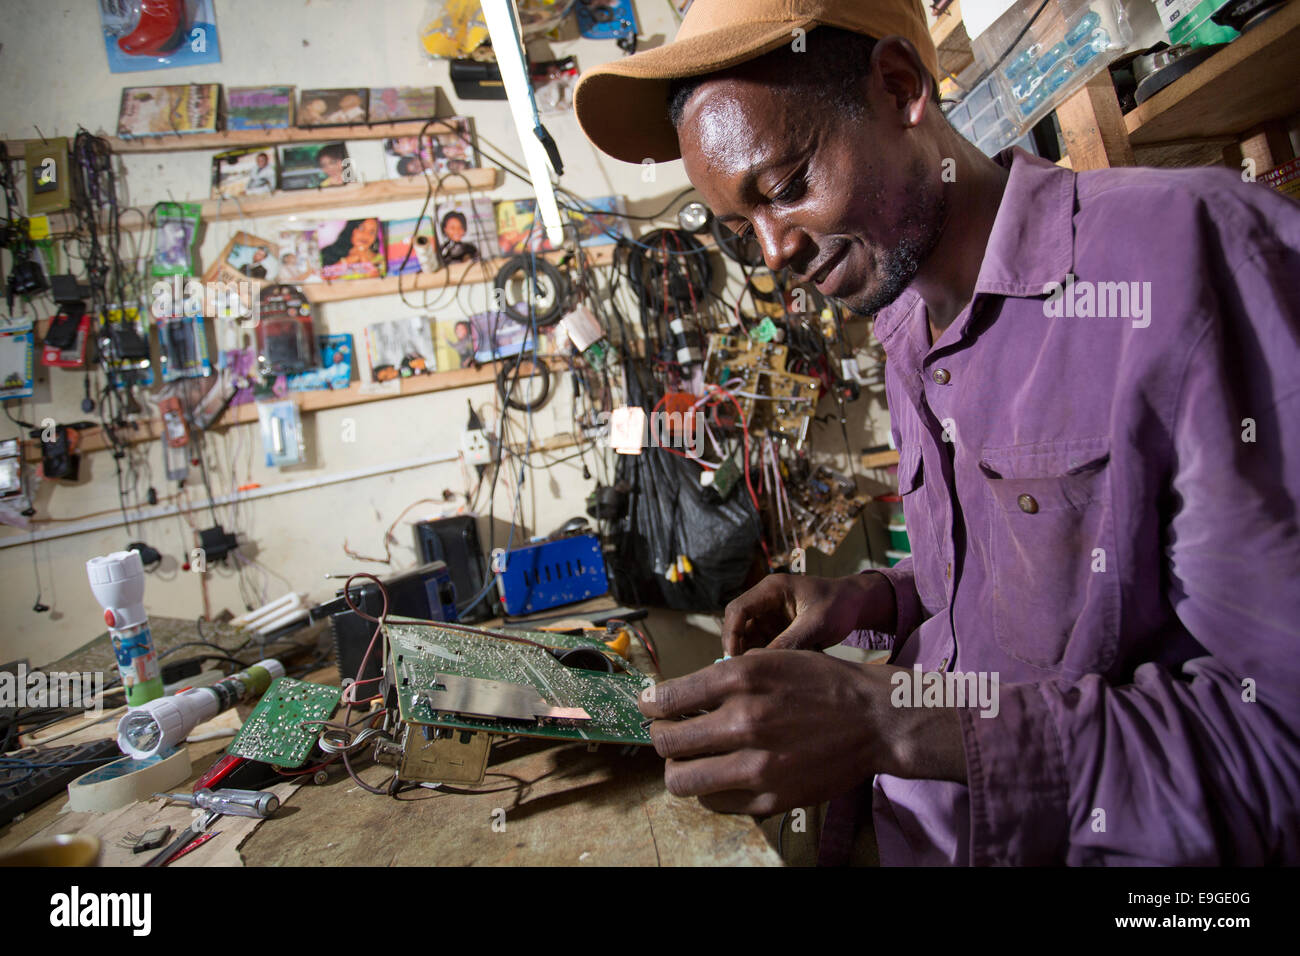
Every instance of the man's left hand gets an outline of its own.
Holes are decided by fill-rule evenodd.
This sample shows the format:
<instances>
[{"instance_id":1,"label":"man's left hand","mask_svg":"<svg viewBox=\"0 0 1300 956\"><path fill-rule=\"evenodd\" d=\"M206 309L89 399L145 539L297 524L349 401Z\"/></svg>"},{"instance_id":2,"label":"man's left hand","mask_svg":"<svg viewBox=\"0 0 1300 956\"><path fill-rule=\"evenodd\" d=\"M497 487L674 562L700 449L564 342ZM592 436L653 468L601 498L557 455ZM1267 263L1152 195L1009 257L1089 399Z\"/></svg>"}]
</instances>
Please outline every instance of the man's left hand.
<instances>
[{"instance_id":1,"label":"man's left hand","mask_svg":"<svg viewBox=\"0 0 1300 956\"><path fill-rule=\"evenodd\" d=\"M955 709L948 708L896 707L891 704L891 676L904 668L849 663L816 651L759 648L678 679L658 684L642 693L640 708L646 716L656 718L650 729L657 752L666 759L665 780L669 791L679 796L700 796L702 804L717 811L767 815L800 806L811 806L842 794L876 773L966 782L962 737Z\"/></svg>"}]
</instances>

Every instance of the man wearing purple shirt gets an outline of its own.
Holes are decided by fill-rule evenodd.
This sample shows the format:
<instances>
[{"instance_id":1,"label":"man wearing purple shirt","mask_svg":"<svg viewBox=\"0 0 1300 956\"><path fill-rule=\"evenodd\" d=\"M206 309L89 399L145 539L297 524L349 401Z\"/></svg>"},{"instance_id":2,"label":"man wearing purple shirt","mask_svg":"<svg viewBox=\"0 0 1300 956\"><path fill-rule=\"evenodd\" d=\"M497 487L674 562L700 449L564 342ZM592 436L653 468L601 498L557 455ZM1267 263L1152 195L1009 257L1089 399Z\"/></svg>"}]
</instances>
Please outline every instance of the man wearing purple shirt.
<instances>
[{"instance_id":1,"label":"man wearing purple shirt","mask_svg":"<svg viewBox=\"0 0 1300 956\"><path fill-rule=\"evenodd\" d=\"M722 640L732 659L656 687L643 704L671 791L723 811L766 814L827 801L848 811L868 789L882 863L1254 864L1300 861L1300 535L1300 206L1225 169L1069 171L1015 150L990 161L948 125L934 99L935 56L918 0L695 0L675 43L588 72L574 97L584 131L602 150L627 161L684 159L687 174L725 225L755 236L771 269L787 269L862 314L876 314L912 557L891 569L838 580L774 574L727 607ZM890 665L852 665L819 652L843 641L893 649Z\"/></svg>"}]
</instances>

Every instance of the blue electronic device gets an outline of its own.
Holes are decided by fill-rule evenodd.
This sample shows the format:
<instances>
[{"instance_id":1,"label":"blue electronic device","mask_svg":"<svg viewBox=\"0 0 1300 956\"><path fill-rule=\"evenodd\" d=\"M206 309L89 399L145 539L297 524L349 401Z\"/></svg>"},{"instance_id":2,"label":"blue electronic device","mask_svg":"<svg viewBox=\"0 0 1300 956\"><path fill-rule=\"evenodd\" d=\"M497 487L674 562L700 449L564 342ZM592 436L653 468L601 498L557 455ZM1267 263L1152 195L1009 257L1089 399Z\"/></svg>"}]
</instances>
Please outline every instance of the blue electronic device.
<instances>
[{"instance_id":1,"label":"blue electronic device","mask_svg":"<svg viewBox=\"0 0 1300 956\"><path fill-rule=\"evenodd\" d=\"M527 546L507 552L504 557L505 568L498 576L505 612L512 616L524 615L554 607L574 603L608 592L608 581L599 539L593 535L578 535Z\"/></svg>"},{"instance_id":2,"label":"blue electronic device","mask_svg":"<svg viewBox=\"0 0 1300 956\"><path fill-rule=\"evenodd\" d=\"M583 37L593 39L610 39L623 40L636 35L638 31L636 17L629 0L579 0L576 9L580 33Z\"/></svg>"}]
</instances>

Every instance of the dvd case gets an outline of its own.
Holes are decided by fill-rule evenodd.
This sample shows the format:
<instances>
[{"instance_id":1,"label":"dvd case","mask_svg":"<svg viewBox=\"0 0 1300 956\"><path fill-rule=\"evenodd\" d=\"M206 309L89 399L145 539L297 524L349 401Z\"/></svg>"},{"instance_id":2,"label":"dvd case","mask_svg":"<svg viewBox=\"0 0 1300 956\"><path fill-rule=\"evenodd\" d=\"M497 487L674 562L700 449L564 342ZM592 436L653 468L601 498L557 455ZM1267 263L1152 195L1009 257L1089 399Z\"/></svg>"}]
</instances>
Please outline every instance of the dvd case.
<instances>
[{"instance_id":1,"label":"dvd case","mask_svg":"<svg viewBox=\"0 0 1300 956\"><path fill-rule=\"evenodd\" d=\"M385 162L388 178L419 176L426 170L438 177L478 167L479 162L470 119L461 115L440 119L422 139L417 135L389 138L384 141Z\"/></svg>"},{"instance_id":2,"label":"dvd case","mask_svg":"<svg viewBox=\"0 0 1300 956\"><path fill-rule=\"evenodd\" d=\"M317 188L339 186L355 181L346 143L342 141L324 143L287 145L280 148L280 189L285 190L312 189Z\"/></svg>"},{"instance_id":3,"label":"dvd case","mask_svg":"<svg viewBox=\"0 0 1300 956\"><path fill-rule=\"evenodd\" d=\"M438 255L443 264L449 264L475 261L481 258L491 258L496 242L496 232L493 215L493 205L491 200L463 200L440 203L436 208L435 214L438 228Z\"/></svg>"},{"instance_id":4,"label":"dvd case","mask_svg":"<svg viewBox=\"0 0 1300 956\"><path fill-rule=\"evenodd\" d=\"M342 88L338 89L310 89L300 91L297 126L303 128L357 124L367 122L368 88Z\"/></svg>"},{"instance_id":5,"label":"dvd case","mask_svg":"<svg viewBox=\"0 0 1300 956\"><path fill-rule=\"evenodd\" d=\"M535 199L512 201L501 201L496 204L496 222L499 241L498 248L501 255L513 255L525 251L550 251L555 248L549 241L541 223L535 221ZM566 230L571 226L576 230L579 244L583 246L595 246L613 244L619 236L626 236L625 199L619 195L583 200L583 204L589 211L584 212L570 211Z\"/></svg>"},{"instance_id":6,"label":"dvd case","mask_svg":"<svg viewBox=\"0 0 1300 956\"><path fill-rule=\"evenodd\" d=\"M377 218L321 222L316 230L321 257L321 277L326 280L342 279L379 278L385 274L386 263L383 231Z\"/></svg>"},{"instance_id":7,"label":"dvd case","mask_svg":"<svg viewBox=\"0 0 1300 956\"><path fill-rule=\"evenodd\" d=\"M437 111L438 91L437 87L405 87L370 88L369 93L369 123L388 122L411 119L426 119L434 117Z\"/></svg>"},{"instance_id":8,"label":"dvd case","mask_svg":"<svg viewBox=\"0 0 1300 956\"><path fill-rule=\"evenodd\" d=\"M171 86L130 87L123 89L119 114L118 135L124 138L173 134L180 135L217 132L220 84L187 84Z\"/></svg>"},{"instance_id":9,"label":"dvd case","mask_svg":"<svg viewBox=\"0 0 1300 956\"><path fill-rule=\"evenodd\" d=\"M533 337L530 329L503 312L484 311L465 318L439 318L435 320L435 333L438 367L442 369L463 368L490 362L496 359L513 356L532 349Z\"/></svg>"},{"instance_id":10,"label":"dvd case","mask_svg":"<svg viewBox=\"0 0 1300 956\"><path fill-rule=\"evenodd\" d=\"M372 381L385 382L400 378L430 374L438 368L429 319L423 316L413 316L373 323L367 327L366 334Z\"/></svg>"},{"instance_id":11,"label":"dvd case","mask_svg":"<svg viewBox=\"0 0 1300 956\"><path fill-rule=\"evenodd\" d=\"M434 220L427 216L420 219L413 218L384 222L388 276L436 271L439 267Z\"/></svg>"},{"instance_id":12,"label":"dvd case","mask_svg":"<svg viewBox=\"0 0 1300 956\"><path fill-rule=\"evenodd\" d=\"M233 198L257 195L268 195L275 190L277 182L275 151L274 147L262 148L254 147L215 154L212 161L212 187L211 194L213 198Z\"/></svg>"},{"instance_id":13,"label":"dvd case","mask_svg":"<svg viewBox=\"0 0 1300 956\"><path fill-rule=\"evenodd\" d=\"M265 86L260 87L231 87L226 90L226 129L234 131L281 129L293 126L294 98L294 86Z\"/></svg>"},{"instance_id":14,"label":"dvd case","mask_svg":"<svg viewBox=\"0 0 1300 956\"><path fill-rule=\"evenodd\" d=\"M321 367L286 377L286 384L289 391L346 390L350 384L353 349L353 335L345 333L321 335L318 340L321 357Z\"/></svg>"},{"instance_id":15,"label":"dvd case","mask_svg":"<svg viewBox=\"0 0 1300 956\"><path fill-rule=\"evenodd\" d=\"M291 283L321 282L321 253L316 223L302 223L290 228L282 228L279 233L279 281Z\"/></svg>"}]
</instances>

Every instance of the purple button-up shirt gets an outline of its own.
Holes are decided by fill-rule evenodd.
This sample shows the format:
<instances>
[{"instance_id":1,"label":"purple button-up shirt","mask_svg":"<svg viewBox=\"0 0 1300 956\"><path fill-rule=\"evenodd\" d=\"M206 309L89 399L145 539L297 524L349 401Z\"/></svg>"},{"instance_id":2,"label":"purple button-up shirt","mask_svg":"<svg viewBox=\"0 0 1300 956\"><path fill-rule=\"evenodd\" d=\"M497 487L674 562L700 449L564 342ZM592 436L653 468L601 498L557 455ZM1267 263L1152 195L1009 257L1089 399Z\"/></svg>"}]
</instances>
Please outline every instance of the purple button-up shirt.
<instances>
[{"instance_id":1,"label":"purple button-up shirt","mask_svg":"<svg viewBox=\"0 0 1300 956\"><path fill-rule=\"evenodd\" d=\"M887 397L900 456L899 479L913 556L888 571L898 607L895 663L926 670L998 674L998 706L960 709L969 785L878 776L872 809L882 863L1008 864L1072 863L1245 864L1300 860L1300 239L1300 205L1227 169L1114 169L1076 174L1016 150L998 159L1011 170L970 304L931 346L924 301L912 290L877 316L875 330L887 353Z\"/></svg>"}]
</instances>

